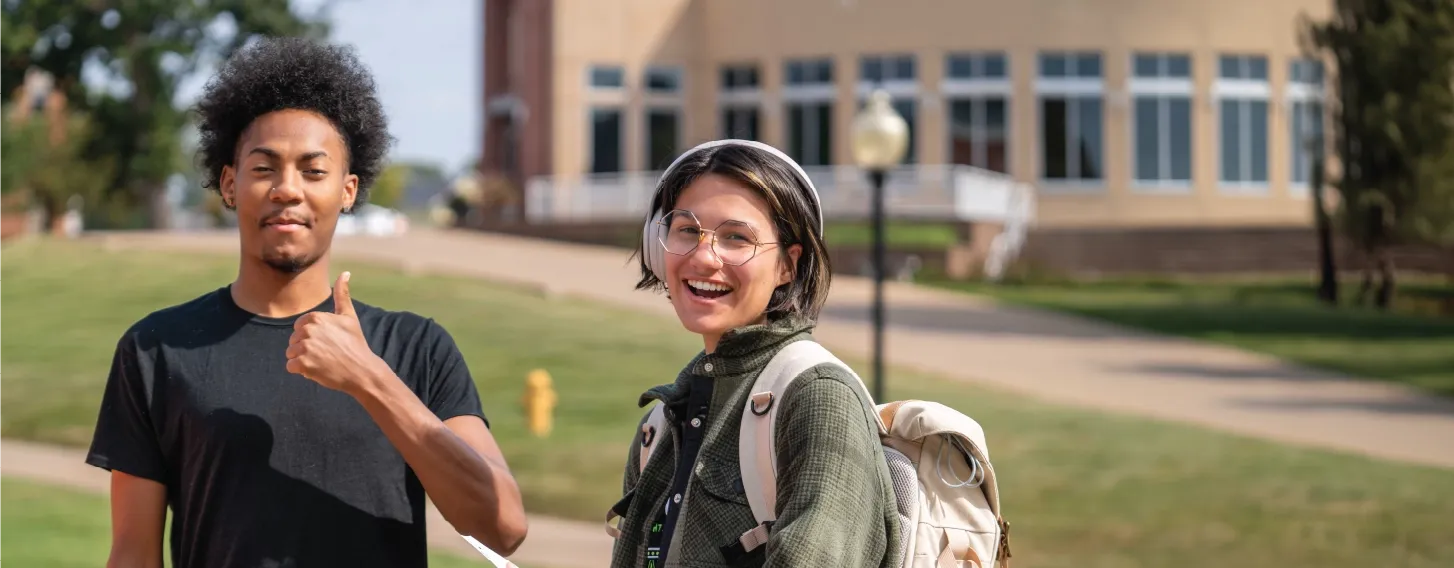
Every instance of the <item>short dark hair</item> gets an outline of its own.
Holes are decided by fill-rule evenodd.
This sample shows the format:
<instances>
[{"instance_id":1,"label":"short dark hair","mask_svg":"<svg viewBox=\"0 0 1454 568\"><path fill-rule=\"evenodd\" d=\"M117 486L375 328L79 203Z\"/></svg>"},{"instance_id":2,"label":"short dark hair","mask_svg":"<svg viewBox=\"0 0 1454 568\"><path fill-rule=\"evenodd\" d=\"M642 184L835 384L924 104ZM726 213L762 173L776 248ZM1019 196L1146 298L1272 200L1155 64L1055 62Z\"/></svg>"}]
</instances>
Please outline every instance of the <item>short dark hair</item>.
<instances>
[{"instance_id":1,"label":"short dark hair","mask_svg":"<svg viewBox=\"0 0 1454 568\"><path fill-rule=\"evenodd\" d=\"M792 281L775 289L767 309L768 319L775 320L787 315L799 315L816 320L826 300L831 281L831 263L819 228L822 214L807 185L788 163L764 150L741 144L728 144L696 150L686 157L659 182L644 222L649 222L654 212L672 210L683 191L701 176L709 174L721 175L759 193L769 205L778 237L780 254L787 260L787 248L795 243L803 247L796 265ZM646 241L644 234L636 253L640 263L641 277L636 286L637 290L662 290L666 285L651 270L646 260L645 247L661 245Z\"/></svg>"},{"instance_id":2,"label":"short dark hair","mask_svg":"<svg viewBox=\"0 0 1454 568\"><path fill-rule=\"evenodd\" d=\"M199 151L205 174L204 185L220 192L220 179L223 168L234 163L239 139L257 117L275 111L289 109L313 111L328 119L340 133L347 149L348 172L358 176L359 182L354 207L366 203L369 189L381 171L389 146L394 142L387 129L387 119L377 95L372 75L349 47L331 45L299 37L264 38L238 51L207 84L203 95L195 107L200 133Z\"/></svg>"}]
</instances>

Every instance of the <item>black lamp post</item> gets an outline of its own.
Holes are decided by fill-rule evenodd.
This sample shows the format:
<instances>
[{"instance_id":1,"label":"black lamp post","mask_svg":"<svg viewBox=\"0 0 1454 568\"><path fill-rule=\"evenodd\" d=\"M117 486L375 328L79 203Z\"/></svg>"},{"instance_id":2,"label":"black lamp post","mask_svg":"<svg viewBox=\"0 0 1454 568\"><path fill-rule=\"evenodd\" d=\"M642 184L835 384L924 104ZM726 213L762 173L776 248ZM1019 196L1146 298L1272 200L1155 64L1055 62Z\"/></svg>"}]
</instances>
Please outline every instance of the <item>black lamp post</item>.
<instances>
[{"instance_id":1,"label":"black lamp post","mask_svg":"<svg viewBox=\"0 0 1454 568\"><path fill-rule=\"evenodd\" d=\"M906 121L891 107L889 95L880 89L868 96L868 102L855 120L852 135L852 149L855 162L867 171L871 186L871 211L873 250L874 284L872 312L873 327L872 390L875 403L884 401L884 295L883 291L886 272L884 217L884 187L887 170L901 162L906 152L909 132Z\"/></svg>"}]
</instances>

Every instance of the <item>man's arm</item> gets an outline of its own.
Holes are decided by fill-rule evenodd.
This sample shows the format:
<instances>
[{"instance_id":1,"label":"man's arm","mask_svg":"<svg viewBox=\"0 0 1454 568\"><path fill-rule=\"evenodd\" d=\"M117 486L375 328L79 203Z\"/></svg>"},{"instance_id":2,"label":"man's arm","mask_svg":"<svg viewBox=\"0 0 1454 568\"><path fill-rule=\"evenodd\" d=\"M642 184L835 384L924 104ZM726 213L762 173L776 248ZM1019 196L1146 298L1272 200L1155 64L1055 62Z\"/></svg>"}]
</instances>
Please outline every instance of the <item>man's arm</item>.
<instances>
[{"instance_id":1,"label":"man's arm","mask_svg":"<svg viewBox=\"0 0 1454 568\"><path fill-rule=\"evenodd\" d=\"M412 469L437 508L459 533L472 537L504 556L512 553L525 538L527 525L520 492L496 443L478 412L479 399L463 359L448 332L430 323L427 353L429 370L422 386L431 403L427 406L368 345L348 290L349 272L341 273L334 287L334 313L311 312L298 319L287 352L287 369L322 385L349 394L363 406Z\"/></svg>"},{"instance_id":2,"label":"man's arm","mask_svg":"<svg viewBox=\"0 0 1454 568\"><path fill-rule=\"evenodd\" d=\"M502 555L511 555L526 537L527 522L519 489L496 442L482 420L475 416L457 416L443 422L385 365L368 385L354 394L415 472L433 503L458 532L475 538Z\"/></svg>"},{"instance_id":3,"label":"man's arm","mask_svg":"<svg viewBox=\"0 0 1454 568\"><path fill-rule=\"evenodd\" d=\"M113 470L111 477L111 500L112 542L106 568L163 568L163 539L166 509L166 488L158 482Z\"/></svg>"},{"instance_id":4,"label":"man's arm","mask_svg":"<svg viewBox=\"0 0 1454 568\"><path fill-rule=\"evenodd\" d=\"M167 479L165 461L156 436L151 411L153 362L143 339L131 329L118 341L99 411L91 447L86 457L86 463L109 471L111 477L110 498L112 540L107 568L161 568L163 564L163 537L167 503L166 488L162 481Z\"/></svg>"}]
</instances>

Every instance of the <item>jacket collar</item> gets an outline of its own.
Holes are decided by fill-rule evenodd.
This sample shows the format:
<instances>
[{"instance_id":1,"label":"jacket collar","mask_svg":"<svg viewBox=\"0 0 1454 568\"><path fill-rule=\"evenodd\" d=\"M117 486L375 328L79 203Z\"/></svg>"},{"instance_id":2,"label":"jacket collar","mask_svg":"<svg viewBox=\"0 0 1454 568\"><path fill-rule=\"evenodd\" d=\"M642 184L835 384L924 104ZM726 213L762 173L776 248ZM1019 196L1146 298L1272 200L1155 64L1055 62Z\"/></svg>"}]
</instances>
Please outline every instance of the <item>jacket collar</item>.
<instances>
[{"instance_id":1,"label":"jacket collar","mask_svg":"<svg viewBox=\"0 0 1454 568\"><path fill-rule=\"evenodd\" d=\"M710 354L699 352L678 375L674 382L651 388L640 396L637 406L644 407L654 399L668 405L677 404L686 398L693 377L705 377L715 380L729 380L734 385L742 380L755 378L756 374L782 346L801 335L811 332L816 323L803 316L790 315L769 322L741 327L728 331L720 340L716 351ZM731 388L720 383L717 388Z\"/></svg>"}]
</instances>

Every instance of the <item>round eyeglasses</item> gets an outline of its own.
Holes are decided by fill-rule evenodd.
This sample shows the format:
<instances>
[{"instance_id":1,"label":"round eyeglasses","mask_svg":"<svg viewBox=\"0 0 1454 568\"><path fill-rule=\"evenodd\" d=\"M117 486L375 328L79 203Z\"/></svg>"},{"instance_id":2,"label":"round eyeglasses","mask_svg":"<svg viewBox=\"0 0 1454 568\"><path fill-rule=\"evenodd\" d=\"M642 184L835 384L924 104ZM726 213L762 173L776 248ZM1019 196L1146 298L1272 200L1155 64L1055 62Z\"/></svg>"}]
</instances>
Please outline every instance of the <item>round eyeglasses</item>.
<instances>
[{"instance_id":1,"label":"round eyeglasses","mask_svg":"<svg viewBox=\"0 0 1454 568\"><path fill-rule=\"evenodd\" d=\"M752 226L742 221L730 220L724 222L714 229L703 229L699 221L690 211L674 210L665 215L657 223L667 228L659 235L659 242L668 253L685 256L695 251L702 241L710 239L711 252L725 265L739 266L754 258L762 246L776 244L771 242L758 242L756 232Z\"/></svg>"}]
</instances>

